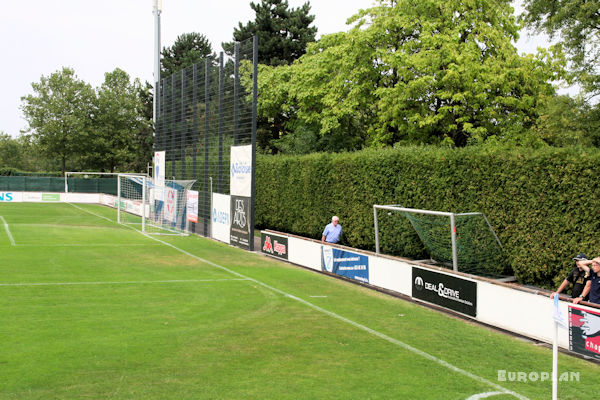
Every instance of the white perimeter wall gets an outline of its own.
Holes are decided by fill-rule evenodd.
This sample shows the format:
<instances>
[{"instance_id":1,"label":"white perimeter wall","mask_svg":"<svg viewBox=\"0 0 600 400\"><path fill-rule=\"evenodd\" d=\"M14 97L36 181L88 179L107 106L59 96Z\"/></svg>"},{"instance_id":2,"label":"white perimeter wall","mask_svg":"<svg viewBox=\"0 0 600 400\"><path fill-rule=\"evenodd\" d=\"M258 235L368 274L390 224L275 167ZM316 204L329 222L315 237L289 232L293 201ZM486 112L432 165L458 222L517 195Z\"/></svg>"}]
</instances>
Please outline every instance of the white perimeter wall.
<instances>
[{"instance_id":1,"label":"white perimeter wall","mask_svg":"<svg viewBox=\"0 0 600 400\"><path fill-rule=\"evenodd\" d=\"M41 192L0 192L0 203L23 202L63 202L86 203L100 203L100 194L94 193L63 193Z\"/></svg>"},{"instance_id":2,"label":"white perimeter wall","mask_svg":"<svg viewBox=\"0 0 600 400\"><path fill-rule=\"evenodd\" d=\"M548 343L552 343L554 331L553 310L553 303L547 295L531 293L470 276L466 279L477 281L477 317L472 319L518 334ZM350 251L360 254L367 255L369 259L369 280L371 285L412 297L412 266L439 271L415 262L387 257L383 257L353 249ZM288 261L314 270L321 271L321 242L277 233L275 234L288 238ZM569 335L567 329L559 329L559 346L569 350ZM560 301L559 305L565 318L568 318L568 302ZM450 271L444 273L448 275L455 275ZM598 310L582 306L593 311Z\"/></svg>"}]
</instances>

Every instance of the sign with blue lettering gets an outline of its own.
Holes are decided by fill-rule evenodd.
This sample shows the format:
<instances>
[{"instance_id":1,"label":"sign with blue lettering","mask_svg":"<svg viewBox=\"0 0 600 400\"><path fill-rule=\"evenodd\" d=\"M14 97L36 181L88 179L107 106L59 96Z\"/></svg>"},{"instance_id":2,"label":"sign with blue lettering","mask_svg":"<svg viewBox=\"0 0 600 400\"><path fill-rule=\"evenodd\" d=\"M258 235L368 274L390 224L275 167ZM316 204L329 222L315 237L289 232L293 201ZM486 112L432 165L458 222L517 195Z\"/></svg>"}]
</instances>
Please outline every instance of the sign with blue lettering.
<instances>
[{"instance_id":1,"label":"sign with blue lettering","mask_svg":"<svg viewBox=\"0 0 600 400\"><path fill-rule=\"evenodd\" d=\"M0 202L11 202L15 200L14 198L14 194L11 192L0 192Z\"/></svg>"},{"instance_id":2,"label":"sign with blue lettering","mask_svg":"<svg viewBox=\"0 0 600 400\"><path fill-rule=\"evenodd\" d=\"M369 283L369 269L368 256L363 255L348 251L330 247L331 246L322 246L322 270L352 279L367 283Z\"/></svg>"},{"instance_id":3,"label":"sign with blue lettering","mask_svg":"<svg viewBox=\"0 0 600 400\"><path fill-rule=\"evenodd\" d=\"M232 196L236 196L251 197L252 166L252 145L246 145L244 146L232 146L230 150L230 193Z\"/></svg>"}]
</instances>

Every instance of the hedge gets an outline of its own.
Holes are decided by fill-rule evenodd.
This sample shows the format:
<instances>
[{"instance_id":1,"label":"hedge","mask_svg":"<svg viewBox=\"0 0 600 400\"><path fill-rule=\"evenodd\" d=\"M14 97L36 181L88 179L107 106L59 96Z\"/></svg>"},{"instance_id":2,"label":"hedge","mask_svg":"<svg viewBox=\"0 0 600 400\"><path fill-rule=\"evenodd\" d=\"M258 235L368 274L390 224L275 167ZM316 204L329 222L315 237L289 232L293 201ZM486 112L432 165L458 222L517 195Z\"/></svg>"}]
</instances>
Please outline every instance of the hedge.
<instances>
[{"instance_id":1,"label":"hedge","mask_svg":"<svg viewBox=\"0 0 600 400\"><path fill-rule=\"evenodd\" d=\"M258 228L270 228L317 239L333 214L338 215L344 230L344 245L374 251L373 204L400 204L406 207L455 212L484 212L504 245L504 255L519 282L549 288L559 284L573 265L571 258L581 251L592 257L600 255L600 222L599 218L600 176L600 152L596 149L483 149L475 147L456 149L421 147L406 147L391 149L371 149L353 153L315 154L304 156L259 156L257 161L256 192L256 224ZM421 258L425 252L413 229L405 223L394 227L397 231L387 231L382 239L388 253L414 258Z\"/></svg>"}]
</instances>

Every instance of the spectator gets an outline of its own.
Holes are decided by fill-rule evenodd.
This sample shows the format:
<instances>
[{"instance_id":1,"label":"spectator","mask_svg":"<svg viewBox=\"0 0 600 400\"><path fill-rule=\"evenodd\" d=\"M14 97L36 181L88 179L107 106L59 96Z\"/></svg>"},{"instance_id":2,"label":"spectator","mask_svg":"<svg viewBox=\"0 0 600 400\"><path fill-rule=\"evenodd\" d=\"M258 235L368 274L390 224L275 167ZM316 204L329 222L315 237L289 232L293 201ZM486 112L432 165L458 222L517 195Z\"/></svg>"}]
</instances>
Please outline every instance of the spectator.
<instances>
[{"instance_id":1,"label":"spectator","mask_svg":"<svg viewBox=\"0 0 600 400\"><path fill-rule=\"evenodd\" d=\"M338 243L340 239L342 232L342 227L339 223L339 219L336 215L332 217L332 222L326 226L322 234L322 243Z\"/></svg>"},{"instance_id":2,"label":"spectator","mask_svg":"<svg viewBox=\"0 0 600 400\"><path fill-rule=\"evenodd\" d=\"M583 300L583 298L589 295L589 302L593 303L600 304L600 257L597 257L592 260L582 261L581 263L586 266L590 264L592 265L590 274L591 276L587 282L585 287L581 295L572 301L576 304Z\"/></svg>"},{"instance_id":3,"label":"spectator","mask_svg":"<svg viewBox=\"0 0 600 400\"><path fill-rule=\"evenodd\" d=\"M561 284L557 290L550 295L550 299L561 293L571 282L572 286L571 298L576 298L581 295L590 277L590 272L588 267L582 262L588 261L586 255L582 253L580 253L572 259L575 261L575 266ZM587 298L583 299L587 301Z\"/></svg>"}]
</instances>

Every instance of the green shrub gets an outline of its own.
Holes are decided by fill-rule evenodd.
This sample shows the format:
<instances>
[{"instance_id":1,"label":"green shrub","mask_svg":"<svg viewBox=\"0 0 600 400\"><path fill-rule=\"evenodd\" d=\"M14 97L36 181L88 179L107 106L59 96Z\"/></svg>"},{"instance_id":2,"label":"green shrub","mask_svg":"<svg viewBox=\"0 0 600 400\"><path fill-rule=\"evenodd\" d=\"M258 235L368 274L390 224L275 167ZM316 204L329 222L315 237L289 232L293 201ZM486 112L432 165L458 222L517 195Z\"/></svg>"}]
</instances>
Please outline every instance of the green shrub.
<instances>
[{"instance_id":1,"label":"green shrub","mask_svg":"<svg viewBox=\"0 0 600 400\"><path fill-rule=\"evenodd\" d=\"M313 154L305 156L259 156L257 161L256 192L256 225L319 239L323 228L334 214L338 215L344 230L343 244L374 251L373 204L399 204L405 207L454 212L484 212L503 243L506 258L520 283L549 287L555 287L573 265L571 257L581 251L596 257L600 251L599 201L600 153L594 149L585 150L569 148L517 149L485 149L474 147L455 149L424 147L406 147L391 149L371 149L353 153L327 154ZM391 234L389 229L382 238L388 253L414 258L424 257L424 249L408 222L398 222Z\"/></svg>"}]
</instances>

